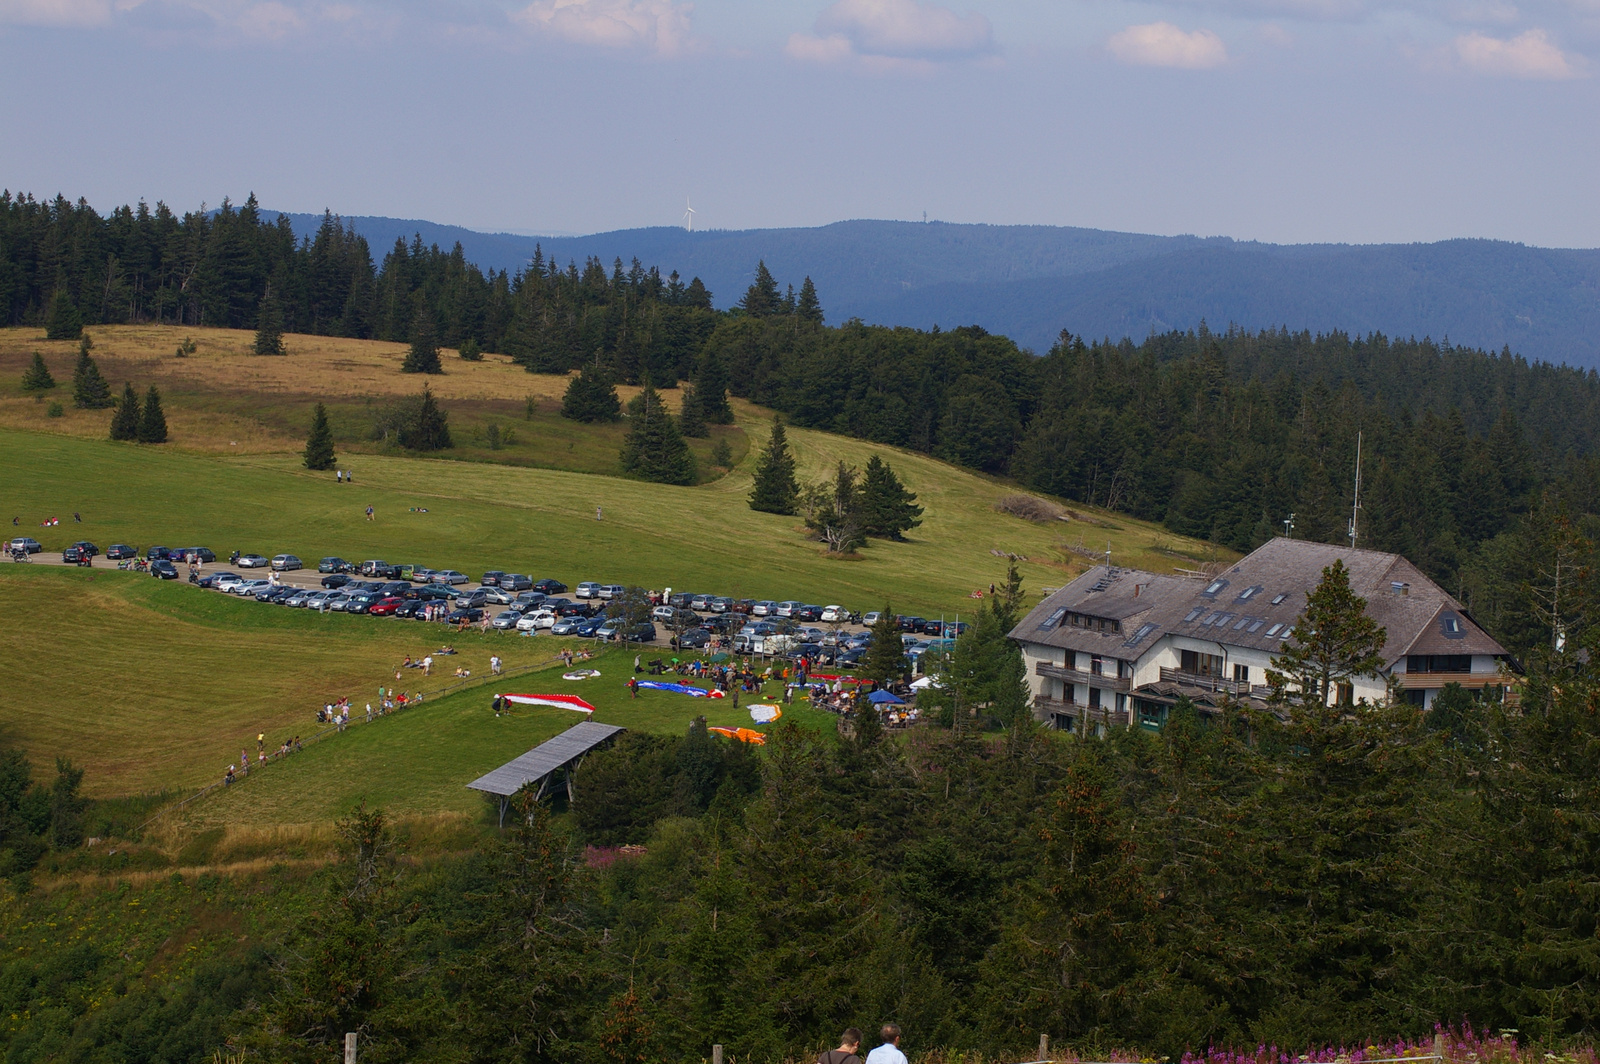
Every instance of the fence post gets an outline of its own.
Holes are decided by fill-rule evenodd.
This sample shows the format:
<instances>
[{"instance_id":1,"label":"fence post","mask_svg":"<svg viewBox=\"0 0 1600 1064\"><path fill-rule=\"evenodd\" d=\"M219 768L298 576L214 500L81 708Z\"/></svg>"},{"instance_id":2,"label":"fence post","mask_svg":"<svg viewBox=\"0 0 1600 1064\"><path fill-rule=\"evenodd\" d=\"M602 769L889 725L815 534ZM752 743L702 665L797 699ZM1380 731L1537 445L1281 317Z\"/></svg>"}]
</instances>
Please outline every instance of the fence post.
<instances>
[{"instance_id":1,"label":"fence post","mask_svg":"<svg viewBox=\"0 0 1600 1064\"><path fill-rule=\"evenodd\" d=\"M1434 1042L1434 1057L1442 1064L1444 1064L1445 1058L1445 1045L1443 1031L1436 1031Z\"/></svg>"},{"instance_id":2,"label":"fence post","mask_svg":"<svg viewBox=\"0 0 1600 1064\"><path fill-rule=\"evenodd\" d=\"M720 1044L714 1044L712 1047L712 1064L723 1064L723 1046Z\"/></svg>"},{"instance_id":3,"label":"fence post","mask_svg":"<svg viewBox=\"0 0 1600 1064\"><path fill-rule=\"evenodd\" d=\"M344 1037L344 1064L356 1064L357 1056L357 1032L347 1032Z\"/></svg>"},{"instance_id":4,"label":"fence post","mask_svg":"<svg viewBox=\"0 0 1600 1064\"><path fill-rule=\"evenodd\" d=\"M1048 1061L1050 1049L1050 1036L1046 1033L1041 1033L1039 1040L1038 1060L1043 1061Z\"/></svg>"}]
</instances>

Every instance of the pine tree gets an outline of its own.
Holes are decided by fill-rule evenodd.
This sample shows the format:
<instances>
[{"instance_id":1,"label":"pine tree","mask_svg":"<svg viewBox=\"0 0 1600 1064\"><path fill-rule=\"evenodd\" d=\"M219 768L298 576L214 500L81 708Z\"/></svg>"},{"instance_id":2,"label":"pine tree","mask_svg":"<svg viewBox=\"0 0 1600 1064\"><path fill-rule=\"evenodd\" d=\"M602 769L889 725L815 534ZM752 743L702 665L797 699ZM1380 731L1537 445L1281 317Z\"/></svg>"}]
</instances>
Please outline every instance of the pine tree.
<instances>
[{"instance_id":1,"label":"pine tree","mask_svg":"<svg viewBox=\"0 0 1600 1064\"><path fill-rule=\"evenodd\" d=\"M87 335L82 338L73 377L74 405L84 409L102 409L112 406L114 402L109 386L100 372L96 363L89 353L94 345Z\"/></svg>"},{"instance_id":2,"label":"pine tree","mask_svg":"<svg viewBox=\"0 0 1600 1064\"><path fill-rule=\"evenodd\" d=\"M322 471L335 468L336 460L331 428L324 404L317 403L314 410L313 422L304 450L304 465L306 469Z\"/></svg>"},{"instance_id":3,"label":"pine tree","mask_svg":"<svg viewBox=\"0 0 1600 1064\"><path fill-rule=\"evenodd\" d=\"M475 339L468 337L458 346L458 355L463 361L476 362L483 360L483 352Z\"/></svg>"},{"instance_id":4,"label":"pine tree","mask_svg":"<svg viewBox=\"0 0 1600 1064\"><path fill-rule=\"evenodd\" d=\"M877 455L873 455L867 464L861 484L859 509L862 529L866 535L901 540L905 531L920 525L923 508L916 505L916 495L907 491L889 466Z\"/></svg>"},{"instance_id":5,"label":"pine tree","mask_svg":"<svg viewBox=\"0 0 1600 1064\"><path fill-rule=\"evenodd\" d=\"M283 339L283 314L282 309L269 284L259 304L257 319L257 327L254 339L254 354L261 356L280 356L286 354Z\"/></svg>"},{"instance_id":6,"label":"pine tree","mask_svg":"<svg viewBox=\"0 0 1600 1064\"><path fill-rule=\"evenodd\" d=\"M613 422L621 418L621 404L610 376L596 359L583 367L578 376L571 381L563 399L561 415L566 418L584 423Z\"/></svg>"},{"instance_id":7,"label":"pine tree","mask_svg":"<svg viewBox=\"0 0 1600 1064\"><path fill-rule=\"evenodd\" d=\"M34 351L32 362L29 368L23 375L21 383L23 391L32 393L47 391L57 387L57 383L50 372L40 353Z\"/></svg>"},{"instance_id":8,"label":"pine tree","mask_svg":"<svg viewBox=\"0 0 1600 1064\"><path fill-rule=\"evenodd\" d=\"M876 624L871 628L872 640L860 663L860 675L881 684L900 677L906 670L906 660L898 621L890 605L886 603Z\"/></svg>"},{"instance_id":9,"label":"pine tree","mask_svg":"<svg viewBox=\"0 0 1600 1064\"><path fill-rule=\"evenodd\" d=\"M820 327L824 321L824 315L812 280L808 275L803 282L796 308L796 317L800 320Z\"/></svg>"},{"instance_id":10,"label":"pine tree","mask_svg":"<svg viewBox=\"0 0 1600 1064\"><path fill-rule=\"evenodd\" d=\"M726 439L718 437L712 449L711 458L713 465L725 469L730 469L733 461L731 448Z\"/></svg>"},{"instance_id":11,"label":"pine tree","mask_svg":"<svg viewBox=\"0 0 1600 1064\"><path fill-rule=\"evenodd\" d=\"M134 441L138 440L141 416L140 401L131 384L126 382L124 392L116 407L110 426L110 440Z\"/></svg>"},{"instance_id":12,"label":"pine tree","mask_svg":"<svg viewBox=\"0 0 1600 1064\"><path fill-rule=\"evenodd\" d=\"M643 389L629 404L630 426L620 453L620 462L624 471L654 482L681 485L694 484L696 471L693 456L670 414L666 410L658 394L646 378Z\"/></svg>"},{"instance_id":13,"label":"pine tree","mask_svg":"<svg viewBox=\"0 0 1600 1064\"><path fill-rule=\"evenodd\" d=\"M691 384L704 421L711 424L732 424L735 419L727 397L728 387L726 370L721 358L716 352L708 349L700 357Z\"/></svg>"},{"instance_id":14,"label":"pine tree","mask_svg":"<svg viewBox=\"0 0 1600 1064\"><path fill-rule=\"evenodd\" d=\"M398 435L401 446L414 451L434 451L452 448L453 444L447 424L447 413L439 407L429 388L425 385L415 417L409 425L402 427Z\"/></svg>"},{"instance_id":15,"label":"pine tree","mask_svg":"<svg viewBox=\"0 0 1600 1064\"><path fill-rule=\"evenodd\" d=\"M168 428L162 407L160 396L156 386L152 384L147 391L137 433L138 442L153 444L168 442Z\"/></svg>"},{"instance_id":16,"label":"pine tree","mask_svg":"<svg viewBox=\"0 0 1600 1064\"><path fill-rule=\"evenodd\" d=\"M402 372L409 373L442 374L443 370L430 313L424 307L418 313L413 324L409 349L402 366Z\"/></svg>"},{"instance_id":17,"label":"pine tree","mask_svg":"<svg viewBox=\"0 0 1600 1064\"><path fill-rule=\"evenodd\" d=\"M1348 571L1338 559L1324 570L1317 589L1308 597L1306 608L1279 656L1272 659L1269 677L1281 691L1287 682L1295 691L1284 695L1312 708L1326 706L1340 684L1356 677L1375 675L1383 664L1382 652L1387 632L1366 614L1366 601L1352 591Z\"/></svg>"},{"instance_id":18,"label":"pine tree","mask_svg":"<svg viewBox=\"0 0 1600 1064\"><path fill-rule=\"evenodd\" d=\"M738 305L750 317L760 318L773 316L779 312L782 301L776 282L763 261L759 261L755 279Z\"/></svg>"},{"instance_id":19,"label":"pine tree","mask_svg":"<svg viewBox=\"0 0 1600 1064\"><path fill-rule=\"evenodd\" d=\"M795 477L795 462L789 451L781 419L774 417L772 433L758 463L749 500L750 507L756 511L787 515L795 514L799 487Z\"/></svg>"},{"instance_id":20,"label":"pine tree","mask_svg":"<svg viewBox=\"0 0 1600 1064\"><path fill-rule=\"evenodd\" d=\"M856 482L855 470L841 461L837 465L832 492L827 501L809 514L806 519L806 526L827 545L829 553L850 553L866 542L859 511L859 492Z\"/></svg>"},{"instance_id":21,"label":"pine tree","mask_svg":"<svg viewBox=\"0 0 1600 1064\"><path fill-rule=\"evenodd\" d=\"M79 339L82 335L82 318L65 289L58 288L53 296L47 312L46 338L50 340L64 340Z\"/></svg>"},{"instance_id":22,"label":"pine tree","mask_svg":"<svg viewBox=\"0 0 1600 1064\"><path fill-rule=\"evenodd\" d=\"M704 438L709 434L702 407L699 401L698 393L691 384L683 389L679 418L679 430L686 437Z\"/></svg>"}]
</instances>

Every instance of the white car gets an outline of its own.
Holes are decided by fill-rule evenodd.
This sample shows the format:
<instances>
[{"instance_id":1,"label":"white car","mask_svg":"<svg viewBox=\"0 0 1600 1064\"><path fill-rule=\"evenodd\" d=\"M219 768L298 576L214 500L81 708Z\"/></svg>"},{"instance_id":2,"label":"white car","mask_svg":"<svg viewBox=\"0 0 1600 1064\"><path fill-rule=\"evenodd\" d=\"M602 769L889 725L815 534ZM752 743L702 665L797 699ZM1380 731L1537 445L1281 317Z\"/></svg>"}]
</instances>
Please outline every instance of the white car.
<instances>
[{"instance_id":1,"label":"white car","mask_svg":"<svg viewBox=\"0 0 1600 1064\"><path fill-rule=\"evenodd\" d=\"M263 590L274 586L270 581L262 579L254 579L241 581L230 588L231 593L243 596L252 596Z\"/></svg>"},{"instance_id":2,"label":"white car","mask_svg":"<svg viewBox=\"0 0 1600 1064\"><path fill-rule=\"evenodd\" d=\"M849 612L846 608L839 605L830 604L824 607L821 617L822 622L843 622L847 620Z\"/></svg>"},{"instance_id":3,"label":"white car","mask_svg":"<svg viewBox=\"0 0 1600 1064\"><path fill-rule=\"evenodd\" d=\"M575 589L574 596L579 599L591 599L599 597L601 585L596 582L585 581L578 584Z\"/></svg>"},{"instance_id":4,"label":"white car","mask_svg":"<svg viewBox=\"0 0 1600 1064\"><path fill-rule=\"evenodd\" d=\"M661 605L653 608L651 612L651 620L670 625L676 618L678 611L675 607L668 605Z\"/></svg>"},{"instance_id":5,"label":"white car","mask_svg":"<svg viewBox=\"0 0 1600 1064\"><path fill-rule=\"evenodd\" d=\"M244 582L244 578L235 574L228 574L218 578L214 585L215 589L227 593L231 593L240 583Z\"/></svg>"},{"instance_id":6,"label":"white car","mask_svg":"<svg viewBox=\"0 0 1600 1064\"><path fill-rule=\"evenodd\" d=\"M524 614L518 621L516 625L517 630L526 632L552 628L557 620L557 616L553 611L540 609Z\"/></svg>"},{"instance_id":7,"label":"white car","mask_svg":"<svg viewBox=\"0 0 1600 1064\"><path fill-rule=\"evenodd\" d=\"M236 564L242 568L259 568L266 567L270 564L267 558L257 554L245 554L240 557Z\"/></svg>"}]
</instances>

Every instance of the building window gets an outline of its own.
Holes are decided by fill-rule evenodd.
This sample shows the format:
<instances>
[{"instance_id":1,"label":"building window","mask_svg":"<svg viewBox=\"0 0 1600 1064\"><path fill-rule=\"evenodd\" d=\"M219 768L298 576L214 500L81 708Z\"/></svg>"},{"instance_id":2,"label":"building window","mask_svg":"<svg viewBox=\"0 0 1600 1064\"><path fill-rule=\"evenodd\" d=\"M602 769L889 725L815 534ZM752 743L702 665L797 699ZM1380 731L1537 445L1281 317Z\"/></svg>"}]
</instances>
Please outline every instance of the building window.
<instances>
[{"instance_id":1,"label":"building window","mask_svg":"<svg viewBox=\"0 0 1600 1064\"><path fill-rule=\"evenodd\" d=\"M1250 683L1249 667L1241 664L1235 664L1233 667L1233 681L1246 684Z\"/></svg>"},{"instance_id":2,"label":"building window","mask_svg":"<svg viewBox=\"0 0 1600 1064\"><path fill-rule=\"evenodd\" d=\"M1104 662L1102 657L1098 655L1092 655L1090 661L1090 672L1095 676L1103 675L1103 668Z\"/></svg>"},{"instance_id":3,"label":"building window","mask_svg":"<svg viewBox=\"0 0 1600 1064\"><path fill-rule=\"evenodd\" d=\"M1288 599L1288 593L1280 593L1271 600L1271 605L1275 606L1280 605Z\"/></svg>"},{"instance_id":4,"label":"building window","mask_svg":"<svg viewBox=\"0 0 1600 1064\"><path fill-rule=\"evenodd\" d=\"M1220 678L1223 672L1224 663L1221 656L1186 650L1181 650L1180 655L1180 671L1197 675Z\"/></svg>"},{"instance_id":5,"label":"building window","mask_svg":"<svg viewBox=\"0 0 1600 1064\"><path fill-rule=\"evenodd\" d=\"M1407 674L1446 673L1471 673L1471 655L1408 655L1406 661Z\"/></svg>"},{"instance_id":6,"label":"building window","mask_svg":"<svg viewBox=\"0 0 1600 1064\"><path fill-rule=\"evenodd\" d=\"M1334 689L1336 704L1343 706L1348 706L1353 704L1354 700L1354 691L1353 684L1347 683L1337 683Z\"/></svg>"},{"instance_id":7,"label":"building window","mask_svg":"<svg viewBox=\"0 0 1600 1064\"><path fill-rule=\"evenodd\" d=\"M1091 708L1099 708L1101 705L1101 689L1096 687L1090 687L1088 690L1088 703Z\"/></svg>"}]
</instances>

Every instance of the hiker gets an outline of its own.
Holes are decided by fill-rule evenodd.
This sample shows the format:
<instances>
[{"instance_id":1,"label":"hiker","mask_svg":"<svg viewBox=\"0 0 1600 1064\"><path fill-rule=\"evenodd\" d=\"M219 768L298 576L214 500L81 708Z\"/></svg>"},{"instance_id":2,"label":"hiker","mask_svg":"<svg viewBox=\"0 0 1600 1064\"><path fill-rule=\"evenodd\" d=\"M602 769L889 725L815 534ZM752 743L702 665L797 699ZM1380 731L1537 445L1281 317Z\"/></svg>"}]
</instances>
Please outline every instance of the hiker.
<instances>
[{"instance_id":1,"label":"hiker","mask_svg":"<svg viewBox=\"0 0 1600 1064\"><path fill-rule=\"evenodd\" d=\"M892 1023L883 1025L880 1034L882 1043L868 1054L867 1064L907 1064L907 1059L898 1047L902 1032L898 1026Z\"/></svg>"},{"instance_id":2,"label":"hiker","mask_svg":"<svg viewBox=\"0 0 1600 1064\"><path fill-rule=\"evenodd\" d=\"M225 773L224 782L225 786L230 785L235 781L235 768L231 763L227 768Z\"/></svg>"},{"instance_id":3,"label":"hiker","mask_svg":"<svg viewBox=\"0 0 1600 1064\"><path fill-rule=\"evenodd\" d=\"M490 663L492 675L499 675L502 670L502 662L498 655L492 655Z\"/></svg>"},{"instance_id":4,"label":"hiker","mask_svg":"<svg viewBox=\"0 0 1600 1064\"><path fill-rule=\"evenodd\" d=\"M598 521L602 520L602 510L600 506L596 506L596 512L595 519Z\"/></svg>"},{"instance_id":5,"label":"hiker","mask_svg":"<svg viewBox=\"0 0 1600 1064\"><path fill-rule=\"evenodd\" d=\"M428 655L422 660L422 665L425 676L431 676L431 668L433 661L432 656Z\"/></svg>"},{"instance_id":6,"label":"hiker","mask_svg":"<svg viewBox=\"0 0 1600 1064\"><path fill-rule=\"evenodd\" d=\"M863 1064L858 1054L862 1035L858 1029L852 1027L845 1030L841 1036L839 1048L822 1053L817 1059L817 1064Z\"/></svg>"},{"instance_id":7,"label":"hiker","mask_svg":"<svg viewBox=\"0 0 1600 1064\"><path fill-rule=\"evenodd\" d=\"M626 685L630 691L630 697L636 700L638 697L639 684L636 677L630 677Z\"/></svg>"},{"instance_id":8,"label":"hiker","mask_svg":"<svg viewBox=\"0 0 1600 1064\"><path fill-rule=\"evenodd\" d=\"M342 470L336 470L336 483L342 483L343 479L343 475Z\"/></svg>"}]
</instances>

